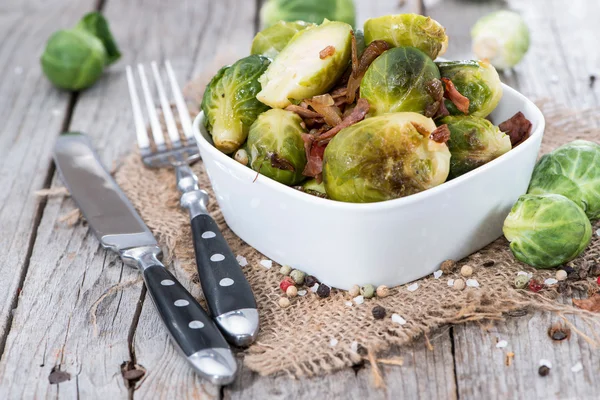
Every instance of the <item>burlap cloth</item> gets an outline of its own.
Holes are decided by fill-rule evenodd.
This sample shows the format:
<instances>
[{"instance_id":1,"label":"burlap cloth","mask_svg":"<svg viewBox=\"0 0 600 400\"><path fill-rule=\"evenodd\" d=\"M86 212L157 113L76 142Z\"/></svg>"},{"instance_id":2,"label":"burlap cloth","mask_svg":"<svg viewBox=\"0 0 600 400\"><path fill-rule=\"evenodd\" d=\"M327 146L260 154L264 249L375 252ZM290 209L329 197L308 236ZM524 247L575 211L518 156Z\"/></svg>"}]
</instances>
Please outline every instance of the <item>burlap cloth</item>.
<instances>
[{"instance_id":1,"label":"burlap cloth","mask_svg":"<svg viewBox=\"0 0 600 400\"><path fill-rule=\"evenodd\" d=\"M328 373L363 361L368 353L372 357L396 345L403 345L444 325L485 320L500 320L508 313L527 308L579 314L587 323L600 325L598 316L573 307L570 300L561 299L555 288L545 289L538 294L525 290L514 290L513 283L518 271L530 272L541 281L554 275L556 271L537 271L515 260L503 237L459 263L457 272L436 279L429 276L418 281L418 289L412 292L404 285L391 289L389 297L366 300L362 305L346 304L351 299L347 292L332 289L330 298L322 299L309 290L306 296L293 298L289 308L283 309L277 304L283 293L279 287L282 276L276 263L270 270L259 264L265 257L238 238L226 225L217 205L214 200L209 208L234 253L247 258L248 264L243 269L254 291L260 314L261 329L256 343L244 351L244 365L262 375L285 372L295 376L309 376ZM176 264L192 282L196 293L200 293L188 217L179 207L174 172L168 169L154 170L143 167L138 154L133 153L126 158L116 174L116 179L166 249L167 257L176 258ZM540 102L547 122L542 153L574 139L585 139L600 142L599 122L594 111L573 112L549 102ZM458 291L448 285L448 279L460 278L458 270L464 263L472 266L480 287ZM599 261L600 238L594 233L592 242L584 255L570 264L576 269L587 268ZM584 297L598 289L594 277L573 283ZM201 161L192 167L198 175L200 187L207 189L214 199ZM387 311L387 318L376 321L370 312L375 305L382 305ZM402 326L391 321L391 313L397 313L408 322Z\"/></svg>"}]
</instances>

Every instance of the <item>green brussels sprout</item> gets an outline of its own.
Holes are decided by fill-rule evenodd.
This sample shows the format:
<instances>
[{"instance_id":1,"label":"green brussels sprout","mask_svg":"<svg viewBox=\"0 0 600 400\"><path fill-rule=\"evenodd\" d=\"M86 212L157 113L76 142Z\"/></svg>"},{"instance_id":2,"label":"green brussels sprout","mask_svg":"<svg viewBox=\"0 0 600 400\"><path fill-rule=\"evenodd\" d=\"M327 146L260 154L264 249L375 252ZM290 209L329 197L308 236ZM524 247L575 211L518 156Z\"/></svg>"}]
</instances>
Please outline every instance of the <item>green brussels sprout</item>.
<instances>
[{"instance_id":1,"label":"green brussels sprout","mask_svg":"<svg viewBox=\"0 0 600 400\"><path fill-rule=\"evenodd\" d=\"M397 14L368 19L364 25L364 32L366 44L367 45L376 40L384 40L393 47L403 47L408 46L417 48L425 53L432 59L445 53L448 43L448 37L443 26L431 18L416 14Z\"/></svg>"},{"instance_id":2,"label":"green brussels sprout","mask_svg":"<svg viewBox=\"0 0 600 400\"><path fill-rule=\"evenodd\" d=\"M366 119L340 131L331 141L325 150L323 164L323 180L327 195L334 200L359 203L382 201L407 196L436 186L446 181L449 171L450 153L446 144L433 141L428 135L436 129L435 123L429 118L417 113L404 112L392 113Z\"/></svg>"},{"instance_id":3,"label":"green brussels sprout","mask_svg":"<svg viewBox=\"0 0 600 400\"><path fill-rule=\"evenodd\" d=\"M502 132L488 120L483 118L470 116L447 116L438 123L442 124L446 124L450 131L450 138L446 143L452 156L450 162L450 170L449 179L455 178L483 165L492 160L510 151L512 147L510 137Z\"/></svg>"},{"instance_id":4,"label":"green brussels sprout","mask_svg":"<svg viewBox=\"0 0 600 400\"><path fill-rule=\"evenodd\" d=\"M357 46L357 56L359 60L363 53L366 48L365 38L364 36L364 32L360 30L355 30L354 33Z\"/></svg>"},{"instance_id":5,"label":"green brussels sprout","mask_svg":"<svg viewBox=\"0 0 600 400\"><path fill-rule=\"evenodd\" d=\"M347 68L351 55L351 39L352 27L346 23L325 21L322 25L309 29L302 30L295 35L288 44L275 58L264 74L259 78L263 88L257 95L258 100L273 108L284 108L291 104L291 100L298 101L325 93L335 84ZM333 54L322 58L320 52L331 47L335 48Z\"/></svg>"},{"instance_id":6,"label":"green brussels sprout","mask_svg":"<svg viewBox=\"0 0 600 400\"><path fill-rule=\"evenodd\" d=\"M288 43L297 32L317 25L300 21L288 22L284 21L280 21L275 24L259 32L254 38L252 43L251 54L256 54L265 56L270 58L274 58Z\"/></svg>"},{"instance_id":7,"label":"green brussels sprout","mask_svg":"<svg viewBox=\"0 0 600 400\"><path fill-rule=\"evenodd\" d=\"M600 145L585 140L577 140L560 147L550 153L545 155L539 160L534 169L528 192L532 194L544 194L549 193L560 194L570 199L582 208L590 219L596 219L600 217Z\"/></svg>"},{"instance_id":8,"label":"green brussels sprout","mask_svg":"<svg viewBox=\"0 0 600 400\"><path fill-rule=\"evenodd\" d=\"M212 137L215 147L227 154L235 152L246 140L251 125L256 120L257 116L269 108L256 99L256 94L260 91L261 87L258 80L267 68L270 62L266 57L254 55L242 59L230 66L223 67L212 79L204 92L201 107L205 115L205 123Z\"/></svg>"},{"instance_id":9,"label":"green brussels sprout","mask_svg":"<svg viewBox=\"0 0 600 400\"><path fill-rule=\"evenodd\" d=\"M582 209L566 197L554 194L538 195L527 194L520 197L505 220L503 230L505 237L510 243L510 248L517 259L536 268L549 268L557 266L569 261L581 254L591 240L592 230L591 224Z\"/></svg>"},{"instance_id":10,"label":"green brussels sprout","mask_svg":"<svg viewBox=\"0 0 600 400\"><path fill-rule=\"evenodd\" d=\"M307 161L302 134L306 132L302 125L302 119L295 112L278 109L271 109L258 116L250 128L247 145L251 168L256 171L283 184L290 185L298 184L305 178L302 174Z\"/></svg>"},{"instance_id":11,"label":"green brussels sprout","mask_svg":"<svg viewBox=\"0 0 600 400\"><path fill-rule=\"evenodd\" d=\"M327 196L324 184L321 180L321 183L318 183L316 179L311 179L302 184L301 190L305 192L306 193L319 197L326 198Z\"/></svg>"},{"instance_id":12,"label":"green brussels sprout","mask_svg":"<svg viewBox=\"0 0 600 400\"><path fill-rule=\"evenodd\" d=\"M505 69L510 68L519 63L529 48L530 40L530 36L528 28L523 19L518 13L506 10L502 10L487 15L479 19L471 30L472 44L473 51L478 59L487 60L498 69Z\"/></svg>"},{"instance_id":13,"label":"green brussels sprout","mask_svg":"<svg viewBox=\"0 0 600 400\"><path fill-rule=\"evenodd\" d=\"M469 99L469 115L485 118L496 108L502 96L502 88L500 79L496 70L490 63L483 61L454 61L450 62L440 62L436 63L439 69L441 77L450 79L460 94L461 94ZM453 102L449 100L445 100L445 105L451 115L464 115L461 111L457 109Z\"/></svg>"},{"instance_id":14,"label":"green brussels sprout","mask_svg":"<svg viewBox=\"0 0 600 400\"><path fill-rule=\"evenodd\" d=\"M355 25L355 9L353 0L269 0L262 6L260 14L263 27L269 27L281 20L286 21L295 21L299 20L318 24L322 23L325 19L344 22L353 26Z\"/></svg>"},{"instance_id":15,"label":"green brussels sprout","mask_svg":"<svg viewBox=\"0 0 600 400\"><path fill-rule=\"evenodd\" d=\"M54 33L49 39L40 60L43 72L50 81L56 86L63 89L76 91L89 87L99 79L105 67L119 59L121 55L104 17L98 11L85 15L75 28L68 30L60 30Z\"/></svg>"},{"instance_id":16,"label":"green brussels sprout","mask_svg":"<svg viewBox=\"0 0 600 400\"><path fill-rule=\"evenodd\" d=\"M433 61L424 52L412 47L400 47L390 49L377 58L368 68L362 80L360 88L360 95L370 103L370 115L379 115L392 112L410 111L423 114L428 117L432 117L436 113L443 98L443 87L441 83L439 70Z\"/></svg>"}]
</instances>

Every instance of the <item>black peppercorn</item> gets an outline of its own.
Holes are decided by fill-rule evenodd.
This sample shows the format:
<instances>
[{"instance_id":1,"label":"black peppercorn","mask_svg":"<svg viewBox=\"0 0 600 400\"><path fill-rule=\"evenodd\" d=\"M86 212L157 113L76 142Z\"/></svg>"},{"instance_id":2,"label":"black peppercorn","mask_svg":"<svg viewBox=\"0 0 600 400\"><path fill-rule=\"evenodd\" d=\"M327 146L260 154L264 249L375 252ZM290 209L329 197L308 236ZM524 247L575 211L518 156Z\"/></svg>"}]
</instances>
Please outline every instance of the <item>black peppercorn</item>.
<instances>
[{"instance_id":1,"label":"black peppercorn","mask_svg":"<svg viewBox=\"0 0 600 400\"><path fill-rule=\"evenodd\" d=\"M386 314L386 312L385 308L379 305L375 305L377 306L373 307L372 312L373 317L378 320L385 318Z\"/></svg>"},{"instance_id":2,"label":"black peppercorn","mask_svg":"<svg viewBox=\"0 0 600 400\"><path fill-rule=\"evenodd\" d=\"M319 283L319 280L315 277L311 275L307 275L304 279L304 285L310 288L314 286L317 283Z\"/></svg>"},{"instance_id":3,"label":"black peppercorn","mask_svg":"<svg viewBox=\"0 0 600 400\"><path fill-rule=\"evenodd\" d=\"M540 376L547 376L549 374L550 370L549 366L543 365L541 367L540 365L538 372Z\"/></svg>"},{"instance_id":4,"label":"black peppercorn","mask_svg":"<svg viewBox=\"0 0 600 400\"><path fill-rule=\"evenodd\" d=\"M324 284L320 284L316 292L318 296L322 298L326 298L329 297L330 293L330 287Z\"/></svg>"}]
</instances>

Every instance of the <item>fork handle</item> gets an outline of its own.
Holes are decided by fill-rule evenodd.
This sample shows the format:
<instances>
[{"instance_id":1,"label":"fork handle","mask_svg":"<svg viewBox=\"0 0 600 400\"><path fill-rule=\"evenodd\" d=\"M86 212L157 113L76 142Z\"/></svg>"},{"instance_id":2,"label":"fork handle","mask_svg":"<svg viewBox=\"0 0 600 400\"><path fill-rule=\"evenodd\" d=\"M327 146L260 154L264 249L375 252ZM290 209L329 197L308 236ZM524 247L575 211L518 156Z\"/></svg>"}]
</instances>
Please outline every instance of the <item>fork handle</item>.
<instances>
[{"instance_id":1,"label":"fork handle","mask_svg":"<svg viewBox=\"0 0 600 400\"><path fill-rule=\"evenodd\" d=\"M235 257L213 218L207 214L199 214L192 218L191 223L197 266L201 284L210 312L227 339L233 344L240 346L250 345L255 339L258 331L258 316L256 303L250 286Z\"/></svg>"}]
</instances>

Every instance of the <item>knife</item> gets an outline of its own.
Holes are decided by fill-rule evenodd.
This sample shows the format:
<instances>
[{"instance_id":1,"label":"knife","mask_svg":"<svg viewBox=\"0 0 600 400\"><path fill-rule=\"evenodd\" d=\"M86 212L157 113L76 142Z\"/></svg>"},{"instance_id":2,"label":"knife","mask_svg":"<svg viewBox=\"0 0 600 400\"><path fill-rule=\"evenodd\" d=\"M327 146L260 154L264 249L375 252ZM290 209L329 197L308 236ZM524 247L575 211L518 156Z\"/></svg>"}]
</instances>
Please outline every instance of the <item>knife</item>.
<instances>
[{"instance_id":1,"label":"knife","mask_svg":"<svg viewBox=\"0 0 600 400\"><path fill-rule=\"evenodd\" d=\"M118 253L125 264L136 267L140 270L147 288L160 316L176 346L184 355L195 371L215 384L228 384L234 380L237 369L237 364L228 344L215 324L195 299L158 259L161 251L155 238L120 188L101 163L88 138L81 133L64 133L58 138L54 150L54 160L64 183L102 246Z\"/></svg>"}]
</instances>

